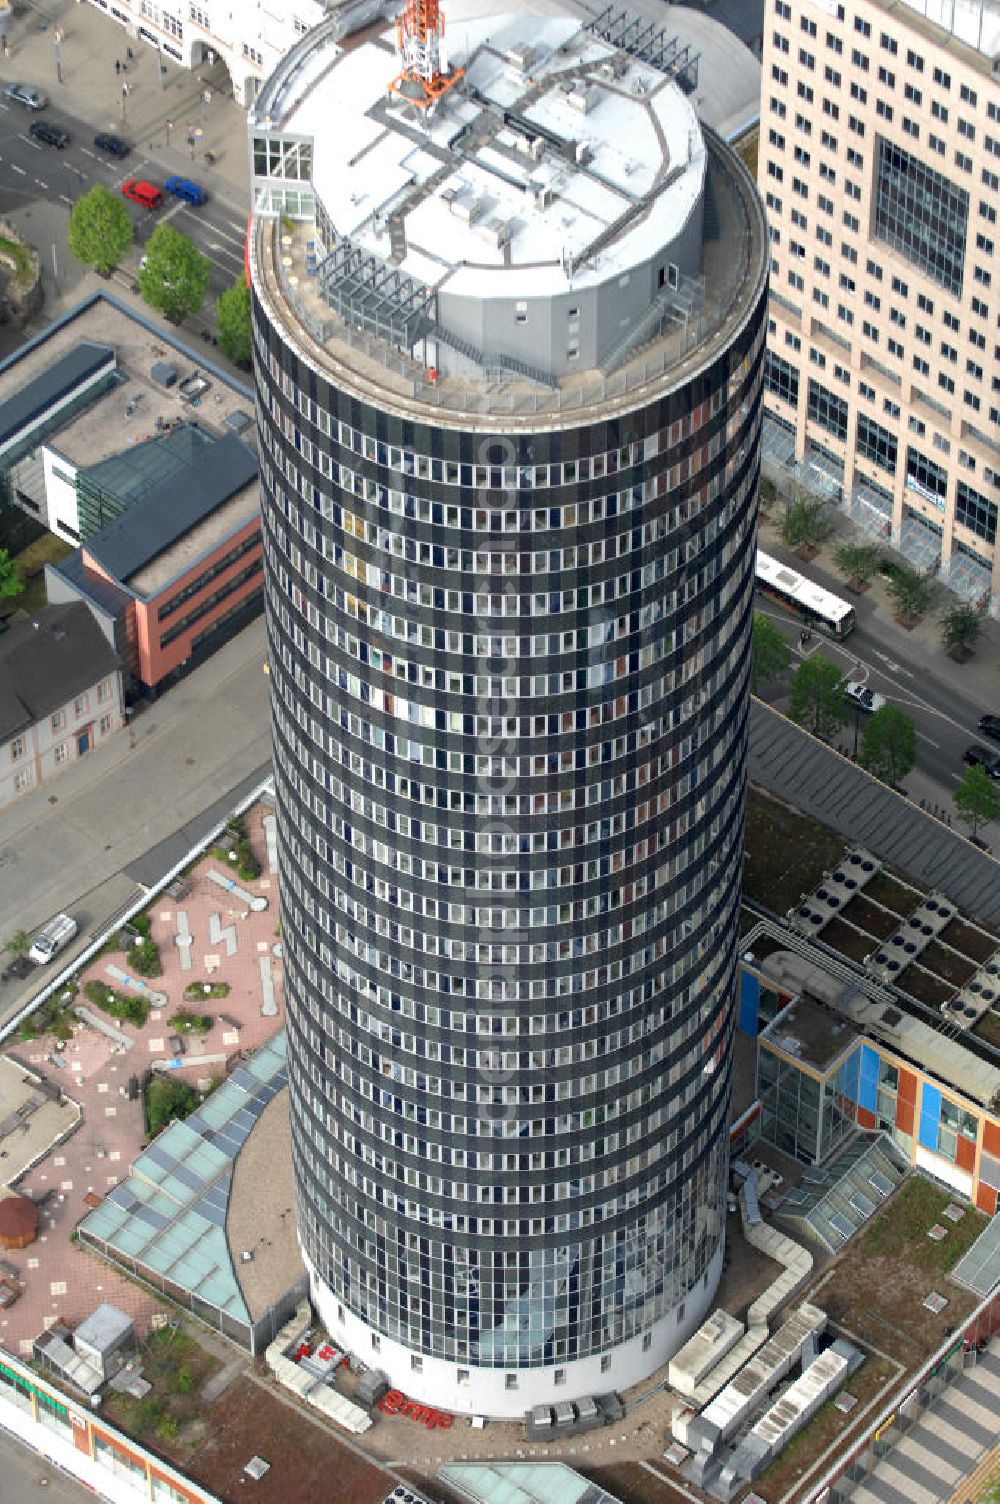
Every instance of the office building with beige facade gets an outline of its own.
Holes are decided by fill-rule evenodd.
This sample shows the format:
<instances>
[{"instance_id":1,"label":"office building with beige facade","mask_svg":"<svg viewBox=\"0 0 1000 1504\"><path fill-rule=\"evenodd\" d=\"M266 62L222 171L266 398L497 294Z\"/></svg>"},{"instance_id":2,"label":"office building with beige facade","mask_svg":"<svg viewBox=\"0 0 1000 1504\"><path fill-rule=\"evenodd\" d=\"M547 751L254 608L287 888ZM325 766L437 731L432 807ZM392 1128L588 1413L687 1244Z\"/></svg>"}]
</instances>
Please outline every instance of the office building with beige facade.
<instances>
[{"instance_id":1,"label":"office building with beige facade","mask_svg":"<svg viewBox=\"0 0 1000 1504\"><path fill-rule=\"evenodd\" d=\"M862 529L882 537L914 564L933 572L964 597L1000 615L1000 553L996 543L1000 498L1000 271L996 256L1000 202L1000 2L989 0L768 0L764 45L758 179L767 207L771 239L770 319L766 381L767 459L792 469L806 487L834 496Z\"/></svg>"}]
</instances>

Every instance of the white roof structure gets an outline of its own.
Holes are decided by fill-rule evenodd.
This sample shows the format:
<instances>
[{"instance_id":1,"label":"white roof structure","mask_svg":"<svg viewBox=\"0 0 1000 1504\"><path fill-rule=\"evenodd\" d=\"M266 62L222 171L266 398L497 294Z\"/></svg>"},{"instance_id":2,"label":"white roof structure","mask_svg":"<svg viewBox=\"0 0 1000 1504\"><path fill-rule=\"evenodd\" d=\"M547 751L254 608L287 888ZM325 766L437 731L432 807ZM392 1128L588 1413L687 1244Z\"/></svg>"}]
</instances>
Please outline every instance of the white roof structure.
<instances>
[{"instance_id":1,"label":"white roof structure","mask_svg":"<svg viewBox=\"0 0 1000 1504\"><path fill-rule=\"evenodd\" d=\"M567 291L566 264L574 265L573 286L580 290L619 278L677 239L702 196L707 153L694 107L679 85L645 61L627 57L571 17L521 13L454 19L449 11L448 62L466 73L461 85L424 116L385 91L399 64L386 37L345 52L327 37L289 80L271 110L272 123L282 134L313 138L312 186L334 229L372 254L389 257L391 216L402 225L407 250L398 270L452 296L538 298Z\"/></svg>"}]
</instances>

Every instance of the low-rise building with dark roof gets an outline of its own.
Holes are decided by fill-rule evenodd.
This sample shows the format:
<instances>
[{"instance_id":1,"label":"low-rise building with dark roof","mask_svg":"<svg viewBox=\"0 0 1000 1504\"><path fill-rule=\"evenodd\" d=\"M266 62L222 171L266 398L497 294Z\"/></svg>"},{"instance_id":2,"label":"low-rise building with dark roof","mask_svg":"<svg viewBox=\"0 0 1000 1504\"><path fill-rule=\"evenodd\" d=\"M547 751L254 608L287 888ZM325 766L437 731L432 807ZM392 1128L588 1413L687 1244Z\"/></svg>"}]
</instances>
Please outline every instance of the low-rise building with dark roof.
<instances>
[{"instance_id":1,"label":"low-rise building with dark roof","mask_svg":"<svg viewBox=\"0 0 1000 1504\"><path fill-rule=\"evenodd\" d=\"M15 621L0 637L0 809L33 788L57 775L120 729L124 719L122 675L117 655L84 603L48 605L33 617Z\"/></svg>"},{"instance_id":2,"label":"low-rise building with dark roof","mask_svg":"<svg viewBox=\"0 0 1000 1504\"><path fill-rule=\"evenodd\" d=\"M49 602L83 602L121 662L126 697L154 695L217 648L262 609L261 543L252 395L248 388L104 291L72 309L0 366L0 502L12 502L77 549L45 571Z\"/></svg>"},{"instance_id":3,"label":"low-rise building with dark roof","mask_svg":"<svg viewBox=\"0 0 1000 1504\"><path fill-rule=\"evenodd\" d=\"M154 695L213 651L261 610L262 558L256 455L230 431L217 435L192 422L78 473L79 491L92 515L104 524L66 560L46 567L49 600L80 599L92 608L108 638L123 655L127 694Z\"/></svg>"}]
</instances>

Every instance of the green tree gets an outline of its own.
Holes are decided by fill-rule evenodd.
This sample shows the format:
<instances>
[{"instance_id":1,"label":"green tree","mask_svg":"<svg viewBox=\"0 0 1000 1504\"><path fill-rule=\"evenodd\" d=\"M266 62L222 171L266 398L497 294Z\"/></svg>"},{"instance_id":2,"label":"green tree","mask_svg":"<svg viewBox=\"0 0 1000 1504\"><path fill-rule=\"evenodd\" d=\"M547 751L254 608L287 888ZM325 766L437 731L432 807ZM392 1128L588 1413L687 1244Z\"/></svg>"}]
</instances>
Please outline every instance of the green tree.
<instances>
[{"instance_id":1,"label":"green tree","mask_svg":"<svg viewBox=\"0 0 1000 1504\"><path fill-rule=\"evenodd\" d=\"M916 734L914 722L895 705L886 705L871 715L862 737L859 759L862 766L876 777L890 785L897 785L913 768L916 756Z\"/></svg>"},{"instance_id":2,"label":"green tree","mask_svg":"<svg viewBox=\"0 0 1000 1504\"><path fill-rule=\"evenodd\" d=\"M766 615L756 612L753 621L751 653L751 687L754 694L758 693L759 687L767 683L788 667L791 660L791 649L785 636Z\"/></svg>"},{"instance_id":3,"label":"green tree","mask_svg":"<svg viewBox=\"0 0 1000 1504\"><path fill-rule=\"evenodd\" d=\"M212 264L198 250L193 241L165 221L157 226L148 242L144 265L138 273L139 288L144 300L172 321L179 322L201 310Z\"/></svg>"},{"instance_id":4,"label":"green tree","mask_svg":"<svg viewBox=\"0 0 1000 1504\"><path fill-rule=\"evenodd\" d=\"M781 531L783 542L790 548L809 548L818 546L829 535L832 525L827 506L820 498L806 494L798 494L789 501Z\"/></svg>"},{"instance_id":5,"label":"green tree","mask_svg":"<svg viewBox=\"0 0 1000 1504\"><path fill-rule=\"evenodd\" d=\"M837 666L821 653L814 653L797 668L791 679L789 689L789 711L792 718L818 737L828 739L848 721L848 707L844 695L844 680Z\"/></svg>"},{"instance_id":6,"label":"green tree","mask_svg":"<svg viewBox=\"0 0 1000 1504\"><path fill-rule=\"evenodd\" d=\"M186 1117L197 1104L197 1097L192 1087L174 1075L154 1074L146 1091L146 1117L148 1134L152 1136L173 1119Z\"/></svg>"},{"instance_id":7,"label":"green tree","mask_svg":"<svg viewBox=\"0 0 1000 1504\"><path fill-rule=\"evenodd\" d=\"M953 798L959 818L971 827L971 834L974 840L980 826L1000 817L1000 791L983 766L977 763L967 769L962 780L954 792Z\"/></svg>"},{"instance_id":8,"label":"green tree","mask_svg":"<svg viewBox=\"0 0 1000 1504\"><path fill-rule=\"evenodd\" d=\"M0 597L12 598L18 596L25 591L25 584L19 573L16 563L7 549L0 549Z\"/></svg>"},{"instance_id":9,"label":"green tree","mask_svg":"<svg viewBox=\"0 0 1000 1504\"><path fill-rule=\"evenodd\" d=\"M238 365L248 367L251 362L251 334L250 291L243 277L241 277L218 298L216 305L216 317L221 347L228 358Z\"/></svg>"},{"instance_id":10,"label":"green tree","mask_svg":"<svg viewBox=\"0 0 1000 1504\"><path fill-rule=\"evenodd\" d=\"M974 650L982 628L982 617L975 607L965 602L957 602L943 613L941 619L942 642L945 649L959 657L966 657Z\"/></svg>"},{"instance_id":11,"label":"green tree","mask_svg":"<svg viewBox=\"0 0 1000 1504\"><path fill-rule=\"evenodd\" d=\"M133 228L123 201L99 183L76 201L69 215L68 240L71 251L80 262L92 266L100 273L107 274L116 266L133 242Z\"/></svg>"},{"instance_id":12,"label":"green tree","mask_svg":"<svg viewBox=\"0 0 1000 1504\"><path fill-rule=\"evenodd\" d=\"M840 545L834 550L833 559L835 566L845 577L850 587L856 591L862 590L879 571L883 558L883 553L878 545L857 542Z\"/></svg>"},{"instance_id":13,"label":"green tree","mask_svg":"<svg viewBox=\"0 0 1000 1504\"><path fill-rule=\"evenodd\" d=\"M930 577L922 571L908 566L897 566L888 579L887 586L889 595L901 619L906 626L912 626L928 609L934 596L934 586Z\"/></svg>"},{"instance_id":14,"label":"green tree","mask_svg":"<svg viewBox=\"0 0 1000 1504\"><path fill-rule=\"evenodd\" d=\"M5 941L4 949L15 957L20 957L26 954L29 948L29 938L25 929L19 929Z\"/></svg>"}]
</instances>

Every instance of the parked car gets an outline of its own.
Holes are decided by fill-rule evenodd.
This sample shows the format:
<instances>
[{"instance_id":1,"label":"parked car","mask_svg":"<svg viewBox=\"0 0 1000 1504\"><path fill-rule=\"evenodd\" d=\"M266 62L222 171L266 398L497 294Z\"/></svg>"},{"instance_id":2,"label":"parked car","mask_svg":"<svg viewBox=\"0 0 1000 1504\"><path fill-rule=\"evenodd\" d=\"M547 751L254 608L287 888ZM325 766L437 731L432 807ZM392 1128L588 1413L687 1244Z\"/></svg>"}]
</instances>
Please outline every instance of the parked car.
<instances>
[{"instance_id":1,"label":"parked car","mask_svg":"<svg viewBox=\"0 0 1000 1504\"><path fill-rule=\"evenodd\" d=\"M981 717L978 723L978 730L984 735L989 737L994 740L1000 741L1000 715L992 714L988 714Z\"/></svg>"},{"instance_id":2,"label":"parked car","mask_svg":"<svg viewBox=\"0 0 1000 1504\"><path fill-rule=\"evenodd\" d=\"M979 744L972 744L963 752L963 761L970 766L982 765L989 776L994 779L1000 779L1000 754L989 748Z\"/></svg>"},{"instance_id":3,"label":"parked car","mask_svg":"<svg viewBox=\"0 0 1000 1504\"><path fill-rule=\"evenodd\" d=\"M45 144L61 149L65 148L70 143L70 137L67 131L56 125L44 120L38 120L31 123L28 134L33 138Z\"/></svg>"},{"instance_id":4,"label":"parked car","mask_svg":"<svg viewBox=\"0 0 1000 1504\"><path fill-rule=\"evenodd\" d=\"M128 155L131 149L129 143L117 135L106 133L100 133L94 137L93 143L95 148L117 159L121 159Z\"/></svg>"},{"instance_id":5,"label":"parked car","mask_svg":"<svg viewBox=\"0 0 1000 1504\"><path fill-rule=\"evenodd\" d=\"M78 929L77 922L69 915L61 913L48 922L41 930L28 951L29 959L40 966L50 961L76 936Z\"/></svg>"},{"instance_id":6,"label":"parked car","mask_svg":"<svg viewBox=\"0 0 1000 1504\"><path fill-rule=\"evenodd\" d=\"M846 681L844 685L844 693L849 702L860 707L864 712L873 713L885 707L887 702L885 697L858 681Z\"/></svg>"},{"instance_id":7,"label":"parked car","mask_svg":"<svg viewBox=\"0 0 1000 1504\"><path fill-rule=\"evenodd\" d=\"M47 97L36 88L20 83L12 83L4 87L3 92L4 98L12 102L17 103L28 109L33 111L42 109L48 104Z\"/></svg>"},{"instance_id":8,"label":"parked car","mask_svg":"<svg viewBox=\"0 0 1000 1504\"><path fill-rule=\"evenodd\" d=\"M139 179L128 179L121 186L121 191L126 198L135 203L152 210L163 204L163 192L153 184L145 180Z\"/></svg>"},{"instance_id":9,"label":"parked car","mask_svg":"<svg viewBox=\"0 0 1000 1504\"><path fill-rule=\"evenodd\" d=\"M166 182L165 187L167 192L195 207L204 205L207 201L208 196L205 190L191 180L178 176L171 176Z\"/></svg>"}]
</instances>

